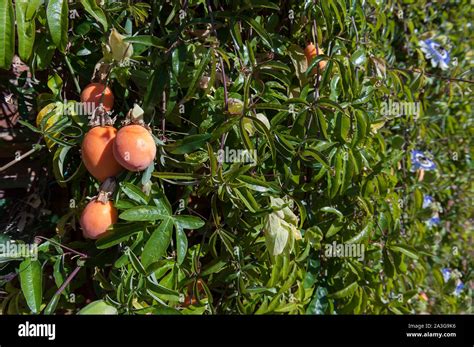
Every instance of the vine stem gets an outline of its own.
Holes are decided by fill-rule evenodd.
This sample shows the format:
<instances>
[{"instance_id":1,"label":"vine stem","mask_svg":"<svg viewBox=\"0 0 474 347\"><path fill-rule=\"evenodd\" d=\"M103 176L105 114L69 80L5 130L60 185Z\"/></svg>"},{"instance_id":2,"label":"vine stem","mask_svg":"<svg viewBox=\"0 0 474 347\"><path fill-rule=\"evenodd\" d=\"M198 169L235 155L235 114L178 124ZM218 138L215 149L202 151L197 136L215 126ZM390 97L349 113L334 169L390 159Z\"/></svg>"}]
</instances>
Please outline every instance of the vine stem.
<instances>
[{"instance_id":1,"label":"vine stem","mask_svg":"<svg viewBox=\"0 0 474 347\"><path fill-rule=\"evenodd\" d=\"M166 96L166 90L164 89L162 93L162 118L161 122L162 132L161 140L164 142L166 142L166 138L165 134L166 130L166 108L167 103Z\"/></svg>"},{"instance_id":2,"label":"vine stem","mask_svg":"<svg viewBox=\"0 0 474 347\"><path fill-rule=\"evenodd\" d=\"M316 102L319 97L319 81L320 73L319 62L316 66L316 77L314 87L314 102ZM318 32L318 31L316 18L314 16L313 21L313 39L315 42L316 49L316 53L319 54ZM314 10L315 13L316 11L317 0L313 0Z\"/></svg>"},{"instance_id":3,"label":"vine stem","mask_svg":"<svg viewBox=\"0 0 474 347\"><path fill-rule=\"evenodd\" d=\"M351 21L354 28L354 29L356 36L356 46L358 49L359 45L359 36L357 28L355 21L354 16L351 16Z\"/></svg>"},{"instance_id":4,"label":"vine stem","mask_svg":"<svg viewBox=\"0 0 474 347\"><path fill-rule=\"evenodd\" d=\"M71 73L76 89L79 95L81 94L81 89L78 81L76 77L75 72L71 64L67 55L64 55L65 61L67 66Z\"/></svg>"},{"instance_id":5,"label":"vine stem","mask_svg":"<svg viewBox=\"0 0 474 347\"><path fill-rule=\"evenodd\" d=\"M42 236L36 236L37 238L45 240L50 242L60 247L76 254L83 258L88 258L88 255L85 254L77 251L61 244L55 241Z\"/></svg>"},{"instance_id":6,"label":"vine stem","mask_svg":"<svg viewBox=\"0 0 474 347\"><path fill-rule=\"evenodd\" d=\"M422 73L428 76L439 78L444 80L458 82L462 82L474 84L474 81L472 80L463 79L459 78L446 77L435 74L424 72L425 71L415 69L415 70L400 68L390 67L388 69L390 70L394 70L407 72L414 73Z\"/></svg>"},{"instance_id":7,"label":"vine stem","mask_svg":"<svg viewBox=\"0 0 474 347\"><path fill-rule=\"evenodd\" d=\"M58 289L55 293L53 297L58 296L62 293L67 286L77 274L81 268L81 266L77 266L73 271L66 279Z\"/></svg>"},{"instance_id":8,"label":"vine stem","mask_svg":"<svg viewBox=\"0 0 474 347\"><path fill-rule=\"evenodd\" d=\"M21 155L20 157L16 158L8 163L1 167L0 168L0 172L1 172L7 169L15 164L19 162L33 153L41 149L43 147L40 145L35 144L32 149Z\"/></svg>"}]
</instances>

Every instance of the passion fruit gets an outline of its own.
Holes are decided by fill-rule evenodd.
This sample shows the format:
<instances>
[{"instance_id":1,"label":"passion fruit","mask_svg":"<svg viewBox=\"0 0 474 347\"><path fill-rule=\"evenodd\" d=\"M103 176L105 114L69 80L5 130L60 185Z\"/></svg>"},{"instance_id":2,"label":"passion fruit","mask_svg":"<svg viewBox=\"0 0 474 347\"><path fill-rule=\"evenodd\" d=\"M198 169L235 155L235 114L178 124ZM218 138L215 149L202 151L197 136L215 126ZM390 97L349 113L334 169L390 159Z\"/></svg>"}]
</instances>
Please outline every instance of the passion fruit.
<instances>
[{"instance_id":1,"label":"passion fruit","mask_svg":"<svg viewBox=\"0 0 474 347\"><path fill-rule=\"evenodd\" d=\"M101 182L103 182L106 178L115 176L121 172L123 168L117 161L113 153L113 144L117 134L117 129L111 126L96 126L87 132L82 143L82 159L85 166L91 175Z\"/></svg>"},{"instance_id":2,"label":"passion fruit","mask_svg":"<svg viewBox=\"0 0 474 347\"><path fill-rule=\"evenodd\" d=\"M109 227L117 222L118 217L118 213L111 200L104 203L96 199L89 202L83 211L80 220L80 224L83 232L83 236L88 239L98 239L104 236Z\"/></svg>"},{"instance_id":3,"label":"passion fruit","mask_svg":"<svg viewBox=\"0 0 474 347\"><path fill-rule=\"evenodd\" d=\"M113 107L114 103L114 96L111 89L107 86L101 83L91 83L86 86L83 90L81 94L81 102L86 103L92 103L94 109L99 106L100 102L102 102L103 106L106 111L111 111Z\"/></svg>"},{"instance_id":4,"label":"passion fruit","mask_svg":"<svg viewBox=\"0 0 474 347\"><path fill-rule=\"evenodd\" d=\"M304 51L308 64L309 65L315 57L321 54L325 54L321 48L318 49L313 43L309 43L306 47ZM327 62L323 60L318 63L318 65L321 72L326 66ZM314 69L314 72L316 72L316 69Z\"/></svg>"},{"instance_id":5,"label":"passion fruit","mask_svg":"<svg viewBox=\"0 0 474 347\"><path fill-rule=\"evenodd\" d=\"M156 144L150 132L143 126L136 124L132 124L123 127L119 130L115 139L113 147L113 154L118 163L128 170L136 172L144 170L154 161L156 154Z\"/></svg>"}]
</instances>

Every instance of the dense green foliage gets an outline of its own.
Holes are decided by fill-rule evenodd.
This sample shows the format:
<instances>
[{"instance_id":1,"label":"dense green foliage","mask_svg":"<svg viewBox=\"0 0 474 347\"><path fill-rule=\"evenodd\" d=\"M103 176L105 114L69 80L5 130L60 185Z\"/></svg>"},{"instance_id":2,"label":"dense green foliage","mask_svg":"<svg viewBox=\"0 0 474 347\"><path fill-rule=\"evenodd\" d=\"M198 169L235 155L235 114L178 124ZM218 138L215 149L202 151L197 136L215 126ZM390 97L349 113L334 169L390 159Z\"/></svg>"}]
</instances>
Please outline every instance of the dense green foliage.
<instances>
[{"instance_id":1,"label":"dense green foliage","mask_svg":"<svg viewBox=\"0 0 474 347\"><path fill-rule=\"evenodd\" d=\"M113 66L107 80L115 95L116 127L135 103L142 107L159 149L155 164L142 173L121 173L114 200L121 216L110 235L96 242L82 239L78 219L89 198L97 194L98 182L85 171L80 158L81 138L88 128L86 117L63 112L52 128L45 129L46 120L37 125L23 108L22 125L53 143L42 149L41 155L49 154L49 169L67 196L59 213L38 217L37 226L21 238L28 243L41 234L38 260L12 258L2 261L3 313L88 313L227 313L354 314L469 313L472 252L472 113L470 101L473 56L468 4L462 1L293 1L183 1L124 2L84 0L68 4L66 0L0 2L0 30L7 33L6 42L0 41L0 64L8 70L14 51L30 66L31 87L9 87L21 100L34 96L33 116L48 103L79 99L80 90L90 82L96 65L100 60ZM419 41L432 38L450 51L451 61L447 70L432 66L420 48ZM106 46L112 26L133 45L133 55L119 57ZM219 149L256 150L256 162L219 162ZM364 257L329 257L325 249L334 243L364 246ZM420 114L391 114L381 110L390 102L420 103ZM437 169L420 172L411 160L412 149L430 153ZM317 42L324 53L308 64L303 50L308 42ZM192 306L183 306L183 299L192 293L197 300ZM450 267L455 273L445 282L441 269ZM436 212L441 222L433 226L426 222ZM61 292L57 290L72 273L73 278ZM427 194L436 202L423 207ZM466 287L454 294L460 279ZM317 67L322 60L328 62L323 71ZM15 232L8 232L8 238L19 239ZM77 9L78 17L67 12ZM103 300L86 307L87 302Z\"/></svg>"}]
</instances>

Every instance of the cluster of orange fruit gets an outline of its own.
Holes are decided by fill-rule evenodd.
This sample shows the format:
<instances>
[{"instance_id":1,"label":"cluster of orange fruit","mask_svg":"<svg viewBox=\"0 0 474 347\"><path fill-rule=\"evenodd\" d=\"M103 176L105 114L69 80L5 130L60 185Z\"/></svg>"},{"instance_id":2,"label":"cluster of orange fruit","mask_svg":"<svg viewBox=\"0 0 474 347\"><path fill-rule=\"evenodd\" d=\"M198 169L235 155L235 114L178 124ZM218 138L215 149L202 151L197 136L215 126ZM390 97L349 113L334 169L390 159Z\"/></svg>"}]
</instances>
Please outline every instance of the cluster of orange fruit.
<instances>
[{"instance_id":1,"label":"cluster of orange fruit","mask_svg":"<svg viewBox=\"0 0 474 347\"><path fill-rule=\"evenodd\" d=\"M113 125L96 125L85 134L82 144L82 160L88 172L100 182L104 182L107 178L116 176L125 169L135 172L144 170L154 161L156 154L156 144L148 129L138 124L128 124L117 130ZM105 202L98 199L94 199L88 203L82 214L80 222L84 237L92 239L97 239L104 235L109 226L117 222L118 215L117 211L110 200ZM102 106L107 113L112 110L114 102L114 95L109 87L101 83L91 83L85 87L81 94L81 103L91 103L96 107Z\"/></svg>"},{"instance_id":2,"label":"cluster of orange fruit","mask_svg":"<svg viewBox=\"0 0 474 347\"><path fill-rule=\"evenodd\" d=\"M82 159L85 166L91 175L101 182L117 175L124 169L136 172L144 170L154 161L156 154L156 146L153 138L146 128L138 124L129 124L118 130L111 125L105 125L95 126L86 133L82 145ZM111 225L117 222L118 216L117 210L113 205L112 201L102 201L96 198L89 202L82 214L80 222L84 237L91 239L97 239L103 236ZM84 88L81 94L81 103L93 103L95 108L100 105L107 111L112 111L114 103L114 95L109 87L101 83L91 83ZM308 64L318 55L323 54L322 50L317 48L313 43L309 43L304 51ZM320 72L324 69L327 61L320 61L318 65Z\"/></svg>"}]
</instances>

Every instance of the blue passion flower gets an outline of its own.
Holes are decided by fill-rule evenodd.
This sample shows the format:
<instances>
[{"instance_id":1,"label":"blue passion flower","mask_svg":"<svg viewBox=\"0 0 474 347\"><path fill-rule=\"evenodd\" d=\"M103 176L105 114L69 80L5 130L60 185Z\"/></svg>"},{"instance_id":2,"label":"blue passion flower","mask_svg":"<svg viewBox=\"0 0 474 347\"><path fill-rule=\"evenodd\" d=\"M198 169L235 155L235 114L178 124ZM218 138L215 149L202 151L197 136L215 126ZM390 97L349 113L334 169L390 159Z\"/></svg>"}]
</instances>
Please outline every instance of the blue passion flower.
<instances>
[{"instance_id":1,"label":"blue passion flower","mask_svg":"<svg viewBox=\"0 0 474 347\"><path fill-rule=\"evenodd\" d=\"M425 171L435 170L436 168L436 164L424 154L424 152L417 150L412 150L411 154L411 158L412 166L415 170L420 169L427 170Z\"/></svg>"},{"instance_id":2,"label":"blue passion flower","mask_svg":"<svg viewBox=\"0 0 474 347\"><path fill-rule=\"evenodd\" d=\"M450 61L450 53L445 49L438 43L430 39L425 40L421 40L420 43L421 50L425 53L425 57L430 60L433 67L439 66L442 70L448 70L448 65Z\"/></svg>"},{"instance_id":3,"label":"blue passion flower","mask_svg":"<svg viewBox=\"0 0 474 347\"><path fill-rule=\"evenodd\" d=\"M450 278L452 273L451 269L447 268L443 268L441 271L443 276L444 282L448 282Z\"/></svg>"},{"instance_id":4,"label":"blue passion flower","mask_svg":"<svg viewBox=\"0 0 474 347\"><path fill-rule=\"evenodd\" d=\"M427 208L431 206L434 202L434 200L432 196L428 195L424 195L422 209Z\"/></svg>"},{"instance_id":5,"label":"blue passion flower","mask_svg":"<svg viewBox=\"0 0 474 347\"><path fill-rule=\"evenodd\" d=\"M455 296L459 296L464 288L464 284L463 282L459 280L457 284L453 293Z\"/></svg>"},{"instance_id":6,"label":"blue passion flower","mask_svg":"<svg viewBox=\"0 0 474 347\"><path fill-rule=\"evenodd\" d=\"M440 224L441 221L438 215L436 215L432 216L429 220L428 218L427 223L428 227L432 227L436 225Z\"/></svg>"}]
</instances>

